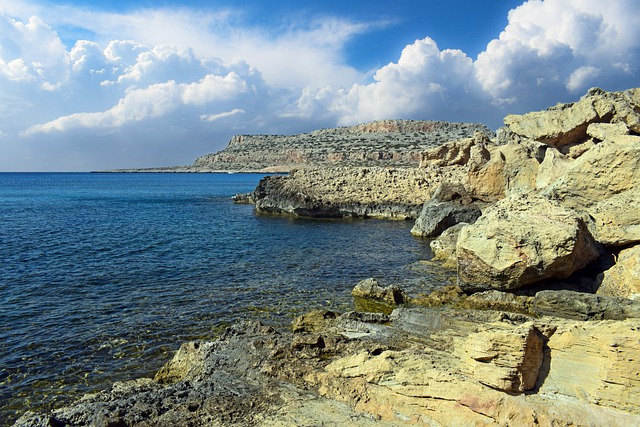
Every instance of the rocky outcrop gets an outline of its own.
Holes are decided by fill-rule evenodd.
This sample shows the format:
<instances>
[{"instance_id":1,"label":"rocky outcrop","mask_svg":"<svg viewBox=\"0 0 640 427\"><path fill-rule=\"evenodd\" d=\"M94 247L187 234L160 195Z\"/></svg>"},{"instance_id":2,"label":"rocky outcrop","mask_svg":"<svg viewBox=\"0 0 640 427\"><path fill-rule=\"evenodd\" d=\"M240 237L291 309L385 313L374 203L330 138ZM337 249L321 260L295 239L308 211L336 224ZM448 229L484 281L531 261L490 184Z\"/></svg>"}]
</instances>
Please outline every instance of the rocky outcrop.
<instances>
[{"instance_id":1,"label":"rocky outcrop","mask_svg":"<svg viewBox=\"0 0 640 427\"><path fill-rule=\"evenodd\" d=\"M462 228L456 246L459 283L465 290L492 289L514 289L546 279L567 277L596 259L599 253L596 243L589 232L586 221L574 212L541 196L525 194L504 199L488 208L476 223Z\"/></svg>"},{"instance_id":2,"label":"rocky outcrop","mask_svg":"<svg viewBox=\"0 0 640 427\"><path fill-rule=\"evenodd\" d=\"M561 104L541 112L534 112L523 115L508 115L503 121L510 131L514 134L540 142L556 148L560 148L581 143L588 139L588 130L592 123L611 123L615 125L622 123L633 132L640 133L640 121L638 117L638 111L640 111L640 89L633 89L622 92L616 92L608 93L598 88L591 89L582 99L575 103ZM597 133L596 136L602 139L601 134ZM591 127L591 133L597 132ZM620 130L613 131L619 134Z\"/></svg>"},{"instance_id":3,"label":"rocky outcrop","mask_svg":"<svg viewBox=\"0 0 640 427\"><path fill-rule=\"evenodd\" d=\"M636 356L640 350L639 320L582 322L548 317L533 320L528 316L491 312L403 308L394 310L385 327L375 315L371 324L359 313L322 317L321 326L294 333L280 333L256 323L243 323L228 329L217 341L186 343L154 378L115 384L112 389L85 397L73 405L45 414L26 413L15 425L22 426L75 425L140 425L210 426L261 425L267 426L328 425L361 426L441 425L456 426L481 425L570 425L585 419L592 425L637 425L640 421L640 365Z\"/></svg>"},{"instance_id":4,"label":"rocky outcrop","mask_svg":"<svg viewBox=\"0 0 640 427\"><path fill-rule=\"evenodd\" d=\"M383 120L354 126L318 130L313 132L288 136L280 135L235 135L224 150L198 158L191 167L195 171L221 170L285 171L303 168L314 168L339 166L384 167L398 167L417 166L421 152L451 140L471 136L476 131L492 133L486 126L478 124L406 120Z\"/></svg>"},{"instance_id":5,"label":"rocky outcrop","mask_svg":"<svg viewBox=\"0 0 640 427\"><path fill-rule=\"evenodd\" d=\"M362 218L415 219L420 211L424 202L430 198L429 176L425 171L417 169L353 168L340 167L327 169L304 169L293 171L288 177L276 176L265 177L258 185L253 196L256 201L256 210L262 213L283 214L308 217L331 218L357 217Z\"/></svg>"},{"instance_id":6,"label":"rocky outcrop","mask_svg":"<svg viewBox=\"0 0 640 427\"><path fill-rule=\"evenodd\" d=\"M588 293L565 290L546 290L537 292L533 300L532 310L535 314L540 316L549 315L568 319L585 320L623 320L629 318L640 318L640 304L625 298L619 297L608 297L596 295Z\"/></svg>"}]
</instances>

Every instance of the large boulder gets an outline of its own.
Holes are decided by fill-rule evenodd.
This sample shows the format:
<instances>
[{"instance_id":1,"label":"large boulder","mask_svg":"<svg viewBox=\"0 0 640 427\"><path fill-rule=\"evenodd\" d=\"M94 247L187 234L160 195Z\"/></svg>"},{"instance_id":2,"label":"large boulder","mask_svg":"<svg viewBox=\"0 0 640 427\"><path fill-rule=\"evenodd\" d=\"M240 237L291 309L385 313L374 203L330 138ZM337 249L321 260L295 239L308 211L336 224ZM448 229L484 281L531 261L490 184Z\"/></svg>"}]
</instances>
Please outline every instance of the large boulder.
<instances>
[{"instance_id":1,"label":"large boulder","mask_svg":"<svg viewBox=\"0 0 640 427\"><path fill-rule=\"evenodd\" d=\"M461 230L457 243L457 263L459 285L466 290L477 290L494 289L503 290L514 289L550 278L565 278L584 267L599 256L599 248L587 228L587 219L577 213L539 195L531 194L520 194L501 200L493 205L473 224L465 227Z\"/></svg>"},{"instance_id":2,"label":"large boulder","mask_svg":"<svg viewBox=\"0 0 640 427\"><path fill-rule=\"evenodd\" d=\"M597 240L606 245L626 245L640 240L640 217L638 213L640 205L640 197L637 190L640 185L640 136L621 135L613 137L598 144L568 166L563 174L543 191L544 195L559 202L564 205L579 210L585 210L595 219L596 231L595 236Z\"/></svg>"},{"instance_id":3,"label":"large boulder","mask_svg":"<svg viewBox=\"0 0 640 427\"><path fill-rule=\"evenodd\" d=\"M470 335L464 346L465 353L472 361L468 364L474 378L481 383L496 389L514 393L520 393L534 388L543 362L543 347L547 338L530 322L511 330L498 329L483 331Z\"/></svg>"},{"instance_id":4,"label":"large boulder","mask_svg":"<svg viewBox=\"0 0 640 427\"><path fill-rule=\"evenodd\" d=\"M617 296L636 299L640 298L640 244L624 250L618 254L616 264L602 274L602 282L596 294L603 295Z\"/></svg>"},{"instance_id":5,"label":"large boulder","mask_svg":"<svg viewBox=\"0 0 640 427\"><path fill-rule=\"evenodd\" d=\"M515 193L531 191L535 189L539 166L543 159L545 146L538 142L531 140L524 140L502 145L489 145L485 147L479 147L471 151L471 156L467 168L466 184L469 194L475 199L488 202L493 202Z\"/></svg>"}]
</instances>

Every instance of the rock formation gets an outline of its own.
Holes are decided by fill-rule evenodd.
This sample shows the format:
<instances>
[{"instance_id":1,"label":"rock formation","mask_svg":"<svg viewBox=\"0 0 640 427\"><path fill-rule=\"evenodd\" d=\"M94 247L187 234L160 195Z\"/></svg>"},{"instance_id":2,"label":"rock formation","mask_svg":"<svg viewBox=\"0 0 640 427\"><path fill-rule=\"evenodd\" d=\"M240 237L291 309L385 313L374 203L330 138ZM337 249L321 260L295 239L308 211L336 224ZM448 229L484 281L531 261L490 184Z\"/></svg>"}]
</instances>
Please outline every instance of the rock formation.
<instances>
[{"instance_id":1,"label":"rock formation","mask_svg":"<svg viewBox=\"0 0 640 427\"><path fill-rule=\"evenodd\" d=\"M326 129L307 133L288 136L280 135L235 135L224 150L197 158L191 167L195 171L225 170L276 171L282 172L294 169L340 166L385 167L394 167L417 166L421 153L428 148L440 145L448 141L473 135L476 130L492 134L486 126L478 124L406 120L383 120L354 126Z\"/></svg>"},{"instance_id":2,"label":"rock formation","mask_svg":"<svg viewBox=\"0 0 640 427\"><path fill-rule=\"evenodd\" d=\"M111 390L86 396L73 405L45 414L26 413L16 426L74 425L279 426L309 425L382 426L416 425L479 426L535 425L640 425L640 252L639 188L640 184L640 89L609 93L593 88L579 101L528 114L508 116L494 139L482 131L430 147L421 154L419 168L391 168L366 166L300 169L287 176L265 177L253 193L237 200L255 202L259 212L318 217L348 217L415 218L423 211L415 234L429 236L443 232L431 245L437 256L456 266L459 286L449 286L427 295L409 297L396 286L383 287L372 278L359 283L352 293L358 299L371 299L384 305L383 313L314 311L293 321L293 332L277 332L258 323L244 323L230 328L215 342L187 342L154 378L115 384ZM384 121L338 131L355 135L408 131L416 122ZM232 146L263 144L274 139L237 137ZM291 162L304 160L312 151L283 153ZM330 131L319 131L313 138L329 139ZM461 207L474 213L470 218L458 212ZM335 151L322 162L342 157Z\"/></svg>"},{"instance_id":3,"label":"rock formation","mask_svg":"<svg viewBox=\"0 0 640 427\"><path fill-rule=\"evenodd\" d=\"M586 218L582 218L572 210L536 194L523 194L506 198L492 205L474 224L464 227L460 232L456 247L459 283L465 289L471 290L484 289L514 289L549 278L565 278L584 267L599 256L598 246L588 230Z\"/></svg>"},{"instance_id":4,"label":"rock formation","mask_svg":"<svg viewBox=\"0 0 640 427\"><path fill-rule=\"evenodd\" d=\"M257 425L266 426L329 425L360 426L443 425L454 426L573 425L580 419L588 425L637 425L640 421L640 365L636 356L640 350L638 319L586 322L547 317L537 319L502 312L460 311L441 311L425 308L398 308L381 324L376 316L367 319L355 313L325 315L321 312L296 323L307 325L296 333L280 333L257 323L244 323L228 329L216 342L187 342L154 378L115 384L112 389L84 397L76 403L48 414L26 413L15 426L85 425L102 426L124 425L225 426Z\"/></svg>"}]
</instances>

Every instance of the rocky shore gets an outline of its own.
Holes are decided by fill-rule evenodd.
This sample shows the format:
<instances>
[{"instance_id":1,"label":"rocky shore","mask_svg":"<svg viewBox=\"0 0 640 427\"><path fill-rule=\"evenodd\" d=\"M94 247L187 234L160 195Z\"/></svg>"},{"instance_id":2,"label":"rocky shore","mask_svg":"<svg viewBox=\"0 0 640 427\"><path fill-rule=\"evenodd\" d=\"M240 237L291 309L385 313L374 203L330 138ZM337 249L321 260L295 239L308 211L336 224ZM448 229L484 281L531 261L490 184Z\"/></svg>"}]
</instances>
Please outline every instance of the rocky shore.
<instances>
[{"instance_id":1,"label":"rocky shore","mask_svg":"<svg viewBox=\"0 0 640 427\"><path fill-rule=\"evenodd\" d=\"M640 208L640 89L609 93L594 88L578 101L527 114L507 116L496 136L480 132L430 148L420 155L420 164L412 168L349 167L295 171L287 177L266 177L252 194L238 197L240 201L254 201L258 212L315 217L344 217L417 218L412 234L430 239L435 257L456 271L458 282L427 295L408 295L395 285L384 286L369 278L353 289L355 306L378 308L344 313L317 310L295 319L291 331L276 331L257 322L232 326L215 342L185 342L172 360L152 378L121 383L49 414L28 413L15 423L19 426L97 425L102 426L241 426L366 425L485 426L640 426Z\"/></svg>"}]
</instances>

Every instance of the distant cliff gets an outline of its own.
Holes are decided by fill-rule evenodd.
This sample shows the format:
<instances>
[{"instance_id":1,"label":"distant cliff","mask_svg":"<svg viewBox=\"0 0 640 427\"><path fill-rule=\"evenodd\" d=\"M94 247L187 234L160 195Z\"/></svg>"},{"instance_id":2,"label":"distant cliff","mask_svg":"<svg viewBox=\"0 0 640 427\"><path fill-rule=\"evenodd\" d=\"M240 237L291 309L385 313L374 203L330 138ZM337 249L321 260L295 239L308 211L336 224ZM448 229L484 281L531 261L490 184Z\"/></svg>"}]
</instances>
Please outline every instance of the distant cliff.
<instances>
[{"instance_id":1,"label":"distant cliff","mask_svg":"<svg viewBox=\"0 0 640 427\"><path fill-rule=\"evenodd\" d=\"M237 135L232 138L227 148L219 152L205 155L195 160L190 169L203 172L220 170L255 171L287 171L302 167L345 166L417 166L420 161L420 154L429 148L440 145L452 140L473 136L477 130L490 135L494 133L484 125L467 123L452 123L439 121L391 120L383 120L354 126L325 129L291 136L275 135Z\"/></svg>"}]
</instances>

